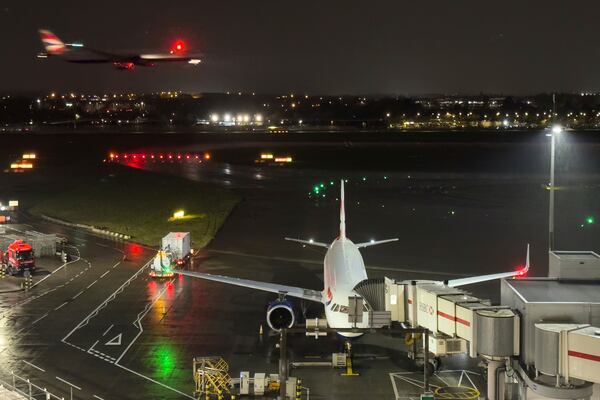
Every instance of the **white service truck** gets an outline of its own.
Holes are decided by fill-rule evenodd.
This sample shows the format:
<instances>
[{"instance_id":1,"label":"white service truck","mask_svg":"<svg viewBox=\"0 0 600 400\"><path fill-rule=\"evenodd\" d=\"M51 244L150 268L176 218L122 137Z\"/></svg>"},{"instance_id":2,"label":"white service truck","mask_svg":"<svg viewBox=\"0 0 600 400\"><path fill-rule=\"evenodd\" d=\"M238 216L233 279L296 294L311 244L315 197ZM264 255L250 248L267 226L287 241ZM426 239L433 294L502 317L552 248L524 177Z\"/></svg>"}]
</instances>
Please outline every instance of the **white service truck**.
<instances>
[{"instance_id":1,"label":"white service truck","mask_svg":"<svg viewBox=\"0 0 600 400\"><path fill-rule=\"evenodd\" d=\"M161 248L157 253L152 263L150 273L150 277L172 277L174 274L173 270L175 267L179 267L189 262L191 255L191 237L189 232L171 232L161 239Z\"/></svg>"}]
</instances>

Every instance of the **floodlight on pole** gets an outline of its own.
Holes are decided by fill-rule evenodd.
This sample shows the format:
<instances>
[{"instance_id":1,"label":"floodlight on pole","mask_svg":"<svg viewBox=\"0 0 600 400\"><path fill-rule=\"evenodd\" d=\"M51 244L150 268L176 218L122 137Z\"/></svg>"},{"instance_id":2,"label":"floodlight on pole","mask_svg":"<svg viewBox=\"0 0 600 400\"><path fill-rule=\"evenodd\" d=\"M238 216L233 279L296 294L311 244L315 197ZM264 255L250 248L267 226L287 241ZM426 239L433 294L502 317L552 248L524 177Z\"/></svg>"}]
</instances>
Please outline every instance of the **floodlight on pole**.
<instances>
[{"instance_id":1,"label":"floodlight on pole","mask_svg":"<svg viewBox=\"0 0 600 400\"><path fill-rule=\"evenodd\" d=\"M555 193L555 162L556 142L556 138L559 134L563 132L563 128L560 125L556 124L552 126L551 143L550 177L550 188L549 211L549 249L550 251L554 250L554 215Z\"/></svg>"}]
</instances>

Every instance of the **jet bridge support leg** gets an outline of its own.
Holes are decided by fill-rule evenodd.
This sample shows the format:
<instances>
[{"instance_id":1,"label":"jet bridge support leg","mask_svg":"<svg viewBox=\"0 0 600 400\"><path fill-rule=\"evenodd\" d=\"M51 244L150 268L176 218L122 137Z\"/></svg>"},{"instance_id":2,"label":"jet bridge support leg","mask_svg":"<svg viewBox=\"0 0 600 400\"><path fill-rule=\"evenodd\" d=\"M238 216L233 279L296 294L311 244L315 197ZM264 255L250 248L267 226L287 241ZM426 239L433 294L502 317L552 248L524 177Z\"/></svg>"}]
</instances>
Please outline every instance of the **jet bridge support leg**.
<instances>
[{"instance_id":1,"label":"jet bridge support leg","mask_svg":"<svg viewBox=\"0 0 600 400\"><path fill-rule=\"evenodd\" d=\"M281 329L280 336L279 346L280 352L279 367L280 385L280 394L279 399L286 400L286 385L288 377L287 351L287 329Z\"/></svg>"}]
</instances>

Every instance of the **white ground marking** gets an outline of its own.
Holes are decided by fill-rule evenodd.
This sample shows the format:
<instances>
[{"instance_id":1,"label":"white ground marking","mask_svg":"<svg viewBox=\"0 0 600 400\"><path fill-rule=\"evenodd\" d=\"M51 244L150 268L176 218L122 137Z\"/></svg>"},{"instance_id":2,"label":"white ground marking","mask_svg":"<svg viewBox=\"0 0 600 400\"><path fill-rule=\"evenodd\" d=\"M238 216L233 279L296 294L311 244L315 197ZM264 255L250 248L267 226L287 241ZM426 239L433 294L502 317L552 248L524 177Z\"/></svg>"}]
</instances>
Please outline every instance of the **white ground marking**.
<instances>
[{"instance_id":1,"label":"white ground marking","mask_svg":"<svg viewBox=\"0 0 600 400\"><path fill-rule=\"evenodd\" d=\"M422 374L410 372L389 373L396 400L408 397L406 396L401 396L396 383L396 379L402 381L423 390L424 386L422 379ZM458 386L460 386L464 375L465 375L471 384L471 387L478 390L476 386L469 376L471 374L479 376L481 375L479 373L467 370L442 370L433 375L447 386L451 386L447 381L440 377L440 374L460 374ZM441 387L430 383L429 386L433 388L439 388ZM418 376L419 379L414 378L410 376Z\"/></svg>"},{"instance_id":2,"label":"white ground marking","mask_svg":"<svg viewBox=\"0 0 600 400\"><path fill-rule=\"evenodd\" d=\"M94 394L93 397L99 400L105 400L103 398Z\"/></svg>"},{"instance_id":3,"label":"white ground marking","mask_svg":"<svg viewBox=\"0 0 600 400\"><path fill-rule=\"evenodd\" d=\"M57 376L56 375L56 379L58 379L58 380L63 382L70 386L79 390L82 390L81 387L79 387L65 380L64 379Z\"/></svg>"},{"instance_id":4,"label":"white ground marking","mask_svg":"<svg viewBox=\"0 0 600 400\"><path fill-rule=\"evenodd\" d=\"M153 379L146 376L128 368L121 365L115 363L115 365L123 369L141 377L161 386L173 391L181 395L187 397L185 398L195 399L195 398L185 393L171 387Z\"/></svg>"},{"instance_id":5,"label":"white ground marking","mask_svg":"<svg viewBox=\"0 0 600 400\"><path fill-rule=\"evenodd\" d=\"M91 319L97 315L99 311L105 307L110 301L114 300L119 293L120 293L149 266L153 259L151 259L136 272L126 281L114 292L106 299L99 305L87 316L65 336L61 341L65 343L68 338L77 330L86 325L89 321ZM120 262L111 267L115 268Z\"/></svg>"},{"instance_id":6,"label":"white ground marking","mask_svg":"<svg viewBox=\"0 0 600 400\"><path fill-rule=\"evenodd\" d=\"M97 283L98 280L96 280L94 281L85 288L88 289L94 285L96 283Z\"/></svg>"},{"instance_id":7,"label":"white ground marking","mask_svg":"<svg viewBox=\"0 0 600 400\"><path fill-rule=\"evenodd\" d=\"M35 324L47 316L48 316L49 313L48 312L44 314L33 322L32 323L31 325L34 325Z\"/></svg>"},{"instance_id":8,"label":"white ground marking","mask_svg":"<svg viewBox=\"0 0 600 400\"><path fill-rule=\"evenodd\" d=\"M111 301L137 278L143 271L149 267L154 258L151 258L148 262L126 281L102 303L98 306L74 328L61 340L64 343L101 359L129 372L181 395L187 398L193 399L195 398L187 394L167 385L117 363L125 355L131 346L143 332L141 321L158 299L163 295L167 288L167 286L161 291L151 303L147 305L143 311L138 314L134 324L140 330L137 335L117 360L92 348L98 343L95 343L90 349L86 350L67 341L68 338L76 331L89 323L89 320L93 318ZM119 264L115 264L114 268Z\"/></svg>"},{"instance_id":9,"label":"white ground marking","mask_svg":"<svg viewBox=\"0 0 600 400\"><path fill-rule=\"evenodd\" d=\"M110 346L120 346L122 343L122 334L119 334L107 342L106 341L105 345Z\"/></svg>"},{"instance_id":10,"label":"white ground marking","mask_svg":"<svg viewBox=\"0 0 600 400\"><path fill-rule=\"evenodd\" d=\"M68 304L68 302L65 302L63 303L57 307L53 309L56 310L54 311L58 310Z\"/></svg>"},{"instance_id":11,"label":"white ground marking","mask_svg":"<svg viewBox=\"0 0 600 400\"><path fill-rule=\"evenodd\" d=\"M160 298L165 292L169 286L168 285L173 283L173 279L163 286L164 287L158 294L152 302L146 305L145 309L140 312L137 317L133 324L138 330L137 334L129 344L123 352L117 359L117 363L119 362L143 332L143 327L140 321L145 317L152 307Z\"/></svg>"},{"instance_id":12,"label":"white ground marking","mask_svg":"<svg viewBox=\"0 0 600 400\"><path fill-rule=\"evenodd\" d=\"M22 360L24 363L42 372L45 372L45 370L25 360Z\"/></svg>"},{"instance_id":13,"label":"white ground marking","mask_svg":"<svg viewBox=\"0 0 600 400\"><path fill-rule=\"evenodd\" d=\"M443 383L447 386L450 386L449 383L444 380L436 373L433 374Z\"/></svg>"},{"instance_id":14,"label":"white ground marking","mask_svg":"<svg viewBox=\"0 0 600 400\"><path fill-rule=\"evenodd\" d=\"M113 328L114 324L111 324L108 328L103 334L102 336L104 336Z\"/></svg>"}]
</instances>

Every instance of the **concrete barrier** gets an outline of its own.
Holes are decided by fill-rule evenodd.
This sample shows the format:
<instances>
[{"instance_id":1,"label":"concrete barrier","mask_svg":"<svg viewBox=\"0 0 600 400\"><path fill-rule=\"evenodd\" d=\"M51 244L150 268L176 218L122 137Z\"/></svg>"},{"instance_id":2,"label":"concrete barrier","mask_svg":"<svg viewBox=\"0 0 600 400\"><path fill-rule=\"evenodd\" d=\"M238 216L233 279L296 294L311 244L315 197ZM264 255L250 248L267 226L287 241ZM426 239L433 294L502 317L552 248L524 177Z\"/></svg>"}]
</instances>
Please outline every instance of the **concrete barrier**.
<instances>
[{"instance_id":1,"label":"concrete barrier","mask_svg":"<svg viewBox=\"0 0 600 400\"><path fill-rule=\"evenodd\" d=\"M77 228L85 229L97 234L102 235L112 236L121 239L128 240L132 238L132 236L126 234L120 233L98 228L90 225L81 224L77 223L73 223L44 215L42 213L41 218L50 222L72 227Z\"/></svg>"}]
</instances>

